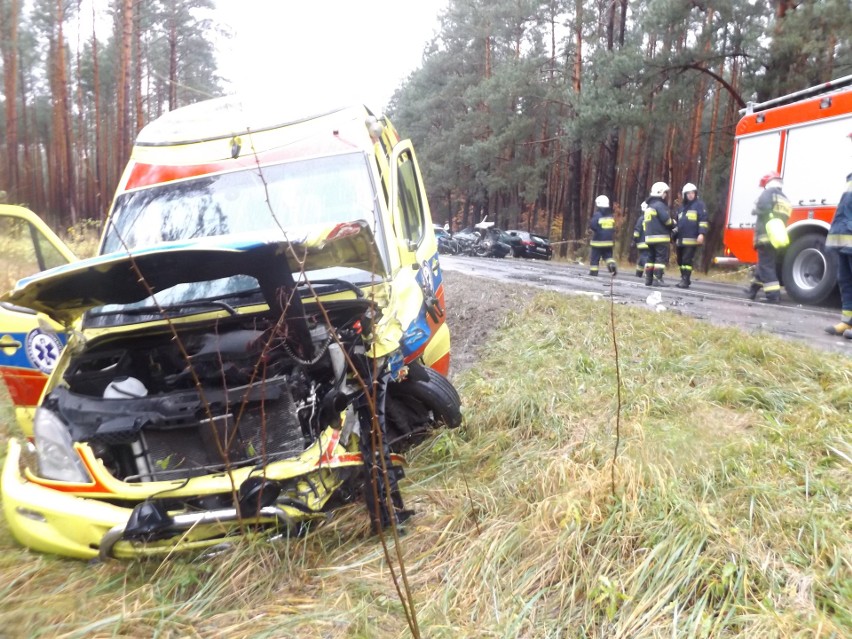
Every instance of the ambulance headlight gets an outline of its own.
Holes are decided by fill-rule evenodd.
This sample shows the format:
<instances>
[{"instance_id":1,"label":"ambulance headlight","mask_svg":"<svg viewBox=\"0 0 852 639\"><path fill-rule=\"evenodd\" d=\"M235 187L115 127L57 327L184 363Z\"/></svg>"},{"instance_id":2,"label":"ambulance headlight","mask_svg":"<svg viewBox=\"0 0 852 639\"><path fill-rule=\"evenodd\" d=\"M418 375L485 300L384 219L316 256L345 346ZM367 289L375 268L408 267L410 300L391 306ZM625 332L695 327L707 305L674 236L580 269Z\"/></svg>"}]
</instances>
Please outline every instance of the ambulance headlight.
<instances>
[{"instance_id":1,"label":"ambulance headlight","mask_svg":"<svg viewBox=\"0 0 852 639\"><path fill-rule=\"evenodd\" d=\"M61 419L53 412L44 408L37 408L34 419L34 437L38 463L38 474L43 478L75 483L90 483L91 479L73 445L70 434Z\"/></svg>"}]
</instances>

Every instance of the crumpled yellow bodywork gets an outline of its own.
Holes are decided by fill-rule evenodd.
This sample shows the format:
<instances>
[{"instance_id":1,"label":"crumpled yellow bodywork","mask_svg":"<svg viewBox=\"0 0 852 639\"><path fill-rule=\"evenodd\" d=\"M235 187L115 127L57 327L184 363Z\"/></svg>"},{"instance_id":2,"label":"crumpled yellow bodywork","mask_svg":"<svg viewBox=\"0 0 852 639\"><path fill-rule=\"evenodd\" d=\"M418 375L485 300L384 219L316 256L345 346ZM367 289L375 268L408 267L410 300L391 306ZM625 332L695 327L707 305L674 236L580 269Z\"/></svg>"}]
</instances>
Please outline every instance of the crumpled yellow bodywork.
<instances>
[{"instance_id":1,"label":"crumpled yellow bodywork","mask_svg":"<svg viewBox=\"0 0 852 639\"><path fill-rule=\"evenodd\" d=\"M250 466L228 472L196 477L187 480L129 484L113 478L85 444L74 445L92 476L92 483L75 485L38 478L29 471L19 441L11 439L2 476L4 514L14 538L36 550L84 559L97 558L101 541L111 528L126 524L133 508L118 506L105 500L134 503L148 498L191 497L228 493L235 489L250 475L258 472ZM345 446L341 441L341 430L329 429L298 457L270 463L264 467L264 476L273 480L296 480L288 494L318 512L313 517L322 517L320 510L341 483L337 470L347 467L359 467L364 464L354 435ZM242 533L240 522L209 523L154 541L140 542L123 540L117 543L111 555L122 558L165 554L180 546L181 550L207 547L220 543L230 535ZM278 506L286 517L294 522L309 520L311 516L285 503ZM277 519L245 517L241 525L255 524L275 525Z\"/></svg>"}]
</instances>

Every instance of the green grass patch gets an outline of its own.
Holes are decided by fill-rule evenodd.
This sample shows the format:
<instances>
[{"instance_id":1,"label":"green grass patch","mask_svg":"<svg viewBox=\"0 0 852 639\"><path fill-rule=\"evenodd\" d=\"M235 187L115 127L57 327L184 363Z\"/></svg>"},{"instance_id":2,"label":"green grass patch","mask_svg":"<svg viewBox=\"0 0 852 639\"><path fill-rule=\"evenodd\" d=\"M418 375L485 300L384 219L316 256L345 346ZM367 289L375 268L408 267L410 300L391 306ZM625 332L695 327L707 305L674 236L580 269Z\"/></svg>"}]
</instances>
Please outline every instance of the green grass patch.
<instances>
[{"instance_id":1,"label":"green grass patch","mask_svg":"<svg viewBox=\"0 0 852 639\"><path fill-rule=\"evenodd\" d=\"M622 376L621 453L615 464L616 494L610 492L617 403L608 303L541 293L525 311L511 315L490 342L479 365L456 381L464 401L465 423L459 430L440 432L413 452L403 494L417 512L401 542L422 637L839 637L852 635L852 547L850 543L852 372L849 359L771 337L712 327L689 318L619 306L615 310ZM362 505L341 509L305 538L270 542L251 540L213 558L178 557L165 562L87 564L32 554L15 545L0 522L0 627L11 636L410 637L379 543L369 535Z\"/></svg>"}]
</instances>

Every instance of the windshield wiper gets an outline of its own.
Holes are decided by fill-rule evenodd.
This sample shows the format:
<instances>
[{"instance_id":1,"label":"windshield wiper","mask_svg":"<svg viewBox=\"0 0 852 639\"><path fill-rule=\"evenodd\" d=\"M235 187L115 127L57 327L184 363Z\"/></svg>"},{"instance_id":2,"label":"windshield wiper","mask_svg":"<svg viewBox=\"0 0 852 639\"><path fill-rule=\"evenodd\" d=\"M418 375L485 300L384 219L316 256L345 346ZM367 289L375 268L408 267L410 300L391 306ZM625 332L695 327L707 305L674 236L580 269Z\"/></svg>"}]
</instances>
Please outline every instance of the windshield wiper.
<instances>
[{"instance_id":1,"label":"windshield wiper","mask_svg":"<svg viewBox=\"0 0 852 639\"><path fill-rule=\"evenodd\" d=\"M322 288L327 289L319 292L333 292L347 290L351 291L359 298L363 298L364 294L361 288L357 285L347 280L335 278L333 279L323 279L311 280L308 282L304 281L297 283L301 287L308 288L308 283L314 290Z\"/></svg>"},{"instance_id":2,"label":"windshield wiper","mask_svg":"<svg viewBox=\"0 0 852 639\"><path fill-rule=\"evenodd\" d=\"M89 317L96 317L122 315L136 316L147 315L154 315L164 312L180 310L191 308L218 308L226 310L231 315L236 315L237 311L234 307L227 303L219 300L200 300L196 301L188 301L177 304L157 306L152 305L136 308L125 308L102 311L89 311Z\"/></svg>"},{"instance_id":3,"label":"windshield wiper","mask_svg":"<svg viewBox=\"0 0 852 639\"><path fill-rule=\"evenodd\" d=\"M177 311L189 308L221 308L233 316L238 314L236 308L224 300L238 300L244 298L257 298L258 303L266 303L259 288L222 295L209 299L186 300L176 304L154 305L148 305L141 307L123 307L105 310L91 310L87 313L89 317L97 317L121 315L136 316L157 314L161 311Z\"/></svg>"}]
</instances>

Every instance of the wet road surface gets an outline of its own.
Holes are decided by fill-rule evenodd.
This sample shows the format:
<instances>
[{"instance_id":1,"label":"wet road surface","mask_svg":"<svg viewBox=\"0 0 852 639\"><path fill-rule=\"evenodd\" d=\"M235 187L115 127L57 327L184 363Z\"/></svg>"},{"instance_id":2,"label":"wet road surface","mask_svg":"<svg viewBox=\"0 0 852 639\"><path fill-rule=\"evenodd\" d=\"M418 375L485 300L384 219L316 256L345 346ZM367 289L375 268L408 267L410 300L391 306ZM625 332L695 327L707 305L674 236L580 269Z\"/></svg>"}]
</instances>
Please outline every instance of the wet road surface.
<instances>
[{"instance_id":1,"label":"wet road surface","mask_svg":"<svg viewBox=\"0 0 852 639\"><path fill-rule=\"evenodd\" d=\"M633 269L625 273L619 273L613 280L602 265L600 276L588 276L588 266L519 258L499 259L441 255L441 268L478 277L525 285L558 292L608 298L611 285L614 300L619 303L655 308L664 313L680 313L723 326L737 326L750 332L764 331L806 343L814 348L852 355L852 340L830 336L824 332L824 327L836 323L839 318L839 310L803 306L789 300L782 294L782 304L774 305L748 300L741 285L702 280L700 273L694 275L690 289L678 289L674 285L680 279L677 271L669 270L665 279L671 286L667 288L645 287L643 279L635 277ZM649 305L648 296L657 292L661 295L659 301Z\"/></svg>"}]
</instances>

